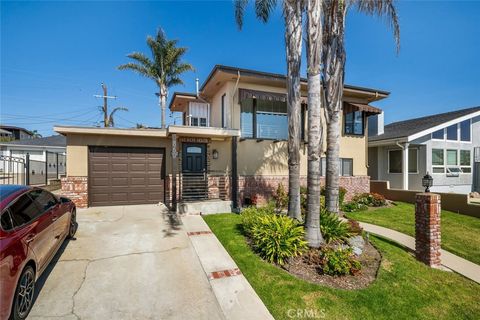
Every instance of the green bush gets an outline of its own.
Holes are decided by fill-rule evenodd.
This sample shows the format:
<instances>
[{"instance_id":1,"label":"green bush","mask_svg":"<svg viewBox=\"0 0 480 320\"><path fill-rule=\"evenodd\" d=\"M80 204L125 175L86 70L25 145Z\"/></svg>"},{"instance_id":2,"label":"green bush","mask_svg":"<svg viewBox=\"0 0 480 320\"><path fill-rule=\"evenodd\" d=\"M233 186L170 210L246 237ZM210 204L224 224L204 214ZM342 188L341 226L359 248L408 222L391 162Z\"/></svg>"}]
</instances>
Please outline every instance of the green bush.
<instances>
[{"instance_id":1,"label":"green bush","mask_svg":"<svg viewBox=\"0 0 480 320\"><path fill-rule=\"evenodd\" d=\"M338 215L334 213L331 213L323 209L320 214L320 229L326 243L328 244L334 242L342 243L346 241L351 235L349 224L339 219Z\"/></svg>"},{"instance_id":2,"label":"green bush","mask_svg":"<svg viewBox=\"0 0 480 320\"><path fill-rule=\"evenodd\" d=\"M291 257L296 256L306 251L307 247L307 243L304 239L304 228L292 219L286 216L280 215L260 215L255 218L254 224L251 233L251 237L254 249L262 258L271 263L275 263L282 265Z\"/></svg>"},{"instance_id":3,"label":"green bush","mask_svg":"<svg viewBox=\"0 0 480 320\"><path fill-rule=\"evenodd\" d=\"M280 212L287 209L288 205L289 197L287 192L283 184L279 183L275 192L273 195L274 200L277 211L278 212Z\"/></svg>"},{"instance_id":4,"label":"green bush","mask_svg":"<svg viewBox=\"0 0 480 320\"><path fill-rule=\"evenodd\" d=\"M274 215L274 206L268 205L269 206L259 208L253 207L248 207L242 210L241 214L242 226L244 232L247 236L251 236L252 234L253 227L257 224L260 217L266 215Z\"/></svg>"},{"instance_id":5,"label":"green bush","mask_svg":"<svg viewBox=\"0 0 480 320\"><path fill-rule=\"evenodd\" d=\"M345 204L341 207L344 212L349 212L362 211L368 209L368 207L378 207L385 206L387 203L385 197L379 194L375 193L362 193L354 196L351 201Z\"/></svg>"},{"instance_id":6,"label":"green bush","mask_svg":"<svg viewBox=\"0 0 480 320\"><path fill-rule=\"evenodd\" d=\"M360 262L356 259L351 248L344 249L340 249L324 248L321 255L321 268L324 274L336 276L340 275L353 274L351 275L357 274L361 270L361 266Z\"/></svg>"},{"instance_id":7,"label":"green bush","mask_svg":"<svg viewBox=\"0 0 480 320\"><path fill-rule=\"evenodd\" d=\"M368 206L362 203L352 201L345 204L341 207L343 212L351 212L364 211L368 209Z\"/></svg>"}]
</instances>

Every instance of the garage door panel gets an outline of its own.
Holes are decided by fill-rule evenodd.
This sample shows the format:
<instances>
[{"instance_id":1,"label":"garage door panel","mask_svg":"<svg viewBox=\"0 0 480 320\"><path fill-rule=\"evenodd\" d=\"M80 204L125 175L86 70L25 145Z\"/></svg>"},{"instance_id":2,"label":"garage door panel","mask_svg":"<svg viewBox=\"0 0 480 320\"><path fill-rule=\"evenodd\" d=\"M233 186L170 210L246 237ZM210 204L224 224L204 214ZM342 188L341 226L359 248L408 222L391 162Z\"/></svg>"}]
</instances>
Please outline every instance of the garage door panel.
<instances>
[{"instance_id":1,"label":"garage door panel","mask_svg":"<svg viewBox=\"0 0 480 320\"><path fill-rule=\"evenodd\" d=\"M164 149L156 148L108 147L91 147L89 155L89 201L92 206L135 204L154 203L164 201Z\"/></svg>"}]
</instances>

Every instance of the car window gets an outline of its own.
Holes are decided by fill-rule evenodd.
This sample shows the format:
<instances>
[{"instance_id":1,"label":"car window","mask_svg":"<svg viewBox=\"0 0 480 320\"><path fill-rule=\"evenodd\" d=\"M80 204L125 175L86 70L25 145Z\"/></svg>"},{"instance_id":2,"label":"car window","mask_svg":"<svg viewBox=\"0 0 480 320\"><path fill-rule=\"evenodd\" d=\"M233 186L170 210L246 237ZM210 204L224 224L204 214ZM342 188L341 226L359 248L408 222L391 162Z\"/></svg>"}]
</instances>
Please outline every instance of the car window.
<instances>
[{"instance_id":1,"label":"car window","mask_svg":"<svg viewBox=\"0 0 480 320\"><path fill-rule=\"evenodd\" d=\"M41 213L37 206L30 197L26 193L16 200L9 208L11 215L13 221L14 227L18 227L27 223L31 221L41 214Z\"/></svg>"},{"instance_id":2,"label":"car window","mask_svg":"<svg viewBox=\"0 0 480 320\"><path fill-rule=\"evenodd\" d=\"M44 190L38 189L31 191L29 194L32 199L37 203L42 210L42 212L44 212L48 210L52 207L57 203L57 201L54 196L50 193Z\"/></svg>"},{"instance_id":3,"label":"car window","mask_svg":"<svg viewBox=\"0 0 480 320\"><path fill-rule=\"evenodd\" d=\"M12 229L13 229L13 222L12 222L9 210L6 210L2 213L1 218L1 222L0 223L3 230L8 231Z\"/></svg>"}]
</instances>

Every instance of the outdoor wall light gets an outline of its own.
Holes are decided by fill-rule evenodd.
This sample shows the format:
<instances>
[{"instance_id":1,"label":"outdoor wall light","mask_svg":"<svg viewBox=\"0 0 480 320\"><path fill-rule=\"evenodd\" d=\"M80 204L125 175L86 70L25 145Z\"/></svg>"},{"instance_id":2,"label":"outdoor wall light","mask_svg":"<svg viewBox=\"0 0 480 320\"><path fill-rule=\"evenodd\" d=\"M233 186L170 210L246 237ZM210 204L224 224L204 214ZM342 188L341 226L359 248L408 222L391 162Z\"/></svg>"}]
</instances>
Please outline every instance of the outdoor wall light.
<instances>
[{"instance_id":1,"label":"outdoor wall light","mask_svg":"<svg viewBox=\"0 0 480 320\"><path fill-rule=\"evenodd\" d=\"M219 155L218 150L214 149L212 152L213 159L218 159Z\"/></svg>"},{"instance_id":2,"label":"outdoor wall light","mask_svg":"<svg viewBox=\"0 0 480 320\"><path fill-rule=\"evenodd\" d=\"M430 192L430 188L433 184L433 179L431 175L430 176L428 172L427 173L422 179L422 186L426 188L425 191L426 192Z\"/></svg>"}]
</instances>

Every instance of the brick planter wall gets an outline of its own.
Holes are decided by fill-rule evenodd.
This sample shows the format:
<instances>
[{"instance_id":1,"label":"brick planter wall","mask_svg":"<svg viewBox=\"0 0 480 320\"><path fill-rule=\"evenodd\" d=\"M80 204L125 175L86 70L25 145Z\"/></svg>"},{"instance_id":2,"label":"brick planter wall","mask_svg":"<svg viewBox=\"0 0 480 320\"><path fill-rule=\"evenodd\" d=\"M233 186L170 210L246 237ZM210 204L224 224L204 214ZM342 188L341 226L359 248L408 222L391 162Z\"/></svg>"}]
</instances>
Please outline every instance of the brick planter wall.
<instances>
[{"instance_id":1,"label":"brick planter wall","mask_svg":"<svg viewBox=\"0 0 480 320\"><path fill-rule=\"evenodd\" d=\"M70 176L61 178L61 195L71 199L75 203L78 208L84 208L88 206L88 177L80 176Z\"/></svg>"},{"instance_id":2,"label":"brick planter wall","mask_svg":"<svg viewBox=\"0 0 480 320\"><path fill-rule=\"evenodd\" d=\"M439 194L421 193L416 195L415 212L415 255L418 260L432 267L440 267L441 263L440 255L441 251L440 215L441 211L441 199Z\"/></svg>"},{"instance_id":3,"label":"brick planter wall","mask_svg":"<svg viewBox=\"0 0 480 320\"><path fill-rule=\"evenodd\" d=\"M288 192L288 176L239 176L239 197L242 204L243 204L246 198L256 196L258 204L264 204L272 197L281 182ZM340 179L340 186L347 190L345 200L350 200L355 194L362 193L366 193L370 192L370 176L349 176L351 177L341 176ZM307 183L307 177L303 175L300 179L300 185L306 187ZM321 186L325 186L325 177L321 177Z\"/></svg>"}]
</instances>

